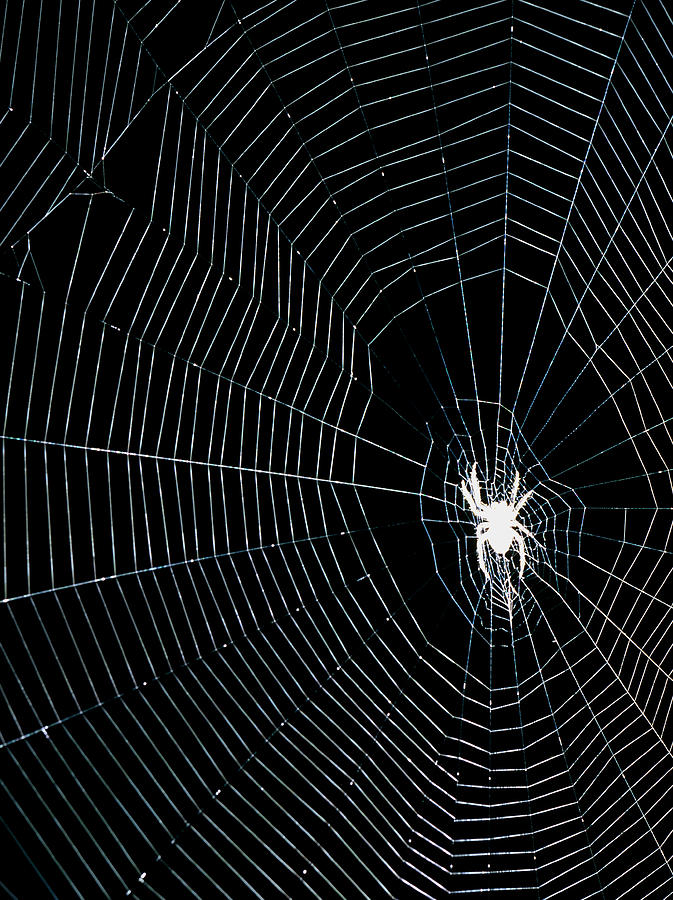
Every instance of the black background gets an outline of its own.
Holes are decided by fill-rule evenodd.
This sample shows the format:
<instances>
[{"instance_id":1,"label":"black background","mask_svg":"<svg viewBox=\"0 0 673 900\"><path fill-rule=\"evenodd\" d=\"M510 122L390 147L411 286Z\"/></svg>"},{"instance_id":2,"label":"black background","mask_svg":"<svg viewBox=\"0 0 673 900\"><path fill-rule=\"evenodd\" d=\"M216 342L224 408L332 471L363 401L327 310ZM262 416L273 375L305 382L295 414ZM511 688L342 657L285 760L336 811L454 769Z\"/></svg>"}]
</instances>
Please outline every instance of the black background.
<instances>
[{"instance_id":1,"label":"black background","mask_svg":"<svg viewBox=\"0 0 673 900\"><path fill-rule=\"evenodd\" d=\"M669 19L662 7L565 4L562 12L517 2L470 9L439 4L189 6L153 3L62 7L32 3L8 6L3 33L3 276L10 379L4 443L8 602L2 606L6 820L18 867L5 877L8 896L399 897L508 889L540 896L668 897L670 753L667 578L670 525L670 280ZM511 619L477 566L473 524L456 490L475 460L490 491L507 490L517 469L533 496L522 516L537 537Z\"/></svg>"}]
</instances>

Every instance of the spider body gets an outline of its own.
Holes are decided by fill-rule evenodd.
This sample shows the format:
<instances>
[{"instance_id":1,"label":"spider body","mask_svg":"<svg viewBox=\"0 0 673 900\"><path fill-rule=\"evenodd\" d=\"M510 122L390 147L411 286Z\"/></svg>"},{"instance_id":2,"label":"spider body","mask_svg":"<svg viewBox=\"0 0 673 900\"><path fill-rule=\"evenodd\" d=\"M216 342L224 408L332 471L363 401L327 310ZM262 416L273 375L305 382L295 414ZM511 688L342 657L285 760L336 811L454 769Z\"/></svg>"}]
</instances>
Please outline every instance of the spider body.
<instances>
[{"instance_id":1,"label":"spider body","mask_svg":"<svg viewBox=\"0 0 673 900\"><path fill-rule=\"evenodd\" d=\"M519 575L523 575L526 558L526 553L523 535L532 537L532 533L517 519L518 514L534 491L530 491L517 501L516 497L519 489L519 472L516 472L509 501L496 501L490 504L483 503L475 462L472 468L470 480L470 490L464 480L461 484L461 491L470 509L476 518L481 519L476 529L477 551L479 566L489 580L490 577L485 560L485 547L486 543L497 554L503 556L515 545L519 555Z\"/></svg>"}]
</instances>

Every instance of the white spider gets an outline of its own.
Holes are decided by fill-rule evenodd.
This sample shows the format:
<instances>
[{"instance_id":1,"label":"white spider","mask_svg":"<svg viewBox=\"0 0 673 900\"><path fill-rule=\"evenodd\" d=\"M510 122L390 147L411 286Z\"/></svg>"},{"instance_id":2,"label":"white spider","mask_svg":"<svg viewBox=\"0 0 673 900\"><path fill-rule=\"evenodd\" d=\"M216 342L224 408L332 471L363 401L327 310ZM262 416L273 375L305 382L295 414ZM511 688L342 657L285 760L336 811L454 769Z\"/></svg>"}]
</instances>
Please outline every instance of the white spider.
<instances>
[{"instance_id":1,"label":"white spider","mask_svg":"<svg viewBox=\"0 0 673 900\"><path fill-rule=\"evenodd\" d=\"M519 501L515 502L519 487L519 472L515 474L510 502L499 501L484 505L481 495L476 462L472 469L470 481L472 491L469 490L465 481L461 482L461 491L473 514L483 520L477 525L476 534L479 565L488 580L490 578L485 562L484 545L487 541L494 552L504 556L509 550L513 542L517 547L520 561L519 570L520 577L523 575L526 557L526 552L522 534L533 537L532 533L521 523L517 519L518 514L534 491L529 491Z\"/></svg>"}]
</instances>

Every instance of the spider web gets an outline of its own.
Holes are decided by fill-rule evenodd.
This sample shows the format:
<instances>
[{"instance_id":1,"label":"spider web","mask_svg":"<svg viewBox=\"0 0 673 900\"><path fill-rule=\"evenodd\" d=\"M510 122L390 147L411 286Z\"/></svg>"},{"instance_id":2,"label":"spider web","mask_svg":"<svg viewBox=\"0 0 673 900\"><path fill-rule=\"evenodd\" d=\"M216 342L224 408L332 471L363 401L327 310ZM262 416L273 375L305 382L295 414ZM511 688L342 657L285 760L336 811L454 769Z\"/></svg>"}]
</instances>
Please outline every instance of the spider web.
<instances>
[{"instance_id":1,"label":"spider web","mask_svg":"<svg viewBox=\"0 0 673 900\"><path fill-rule=\"evenodd\" d=\"M16 867L2 876L7 897L442 897L504 891L535 897L665 898L673 895L671 712L672 565L671 148L673 23L665 3L490 3L190 4L176 0L23 1L5 6L2 22L2 263L8 388L3 431L2 818ZM488 580L479 566L474 519L459 489L476 464L485 503L507 500L519 472L526 553L522 578L515 552L501 556L485 545Z\"/></svg>"}]
</instances>

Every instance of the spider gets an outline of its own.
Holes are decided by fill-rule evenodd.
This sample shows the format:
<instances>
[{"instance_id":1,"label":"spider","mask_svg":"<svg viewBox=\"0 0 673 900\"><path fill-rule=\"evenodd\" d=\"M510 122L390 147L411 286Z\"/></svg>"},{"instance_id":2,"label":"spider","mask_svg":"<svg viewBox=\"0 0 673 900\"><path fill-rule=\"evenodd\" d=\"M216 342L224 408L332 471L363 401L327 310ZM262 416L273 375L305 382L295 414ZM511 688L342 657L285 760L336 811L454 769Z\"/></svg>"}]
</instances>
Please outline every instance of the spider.
<instances>
[{"instance_id":1,"label":"spider","mask_svg":"<svg viewBox=\"0 0 673 900\"><path fill-rule=\"evenodd\" d=\"M529 491L519 501L515 502L519 487L519 471L515 473L510 502L498 501L488 504L482 502L476 462L472 469L470 480L471 492L464 480L461 484L461 491L473 514L483 520L477 526L476 533L479 564L488 581L490 577L485 561L484 545L487 541L493 551L503 556L508 552L514 542L519 552L519 576L523 575L526 557L526 552L522 534L533 537L532 533L521 523L517 519L518 514L534 491Z\"/></svg>"}]
</instances>

